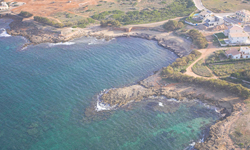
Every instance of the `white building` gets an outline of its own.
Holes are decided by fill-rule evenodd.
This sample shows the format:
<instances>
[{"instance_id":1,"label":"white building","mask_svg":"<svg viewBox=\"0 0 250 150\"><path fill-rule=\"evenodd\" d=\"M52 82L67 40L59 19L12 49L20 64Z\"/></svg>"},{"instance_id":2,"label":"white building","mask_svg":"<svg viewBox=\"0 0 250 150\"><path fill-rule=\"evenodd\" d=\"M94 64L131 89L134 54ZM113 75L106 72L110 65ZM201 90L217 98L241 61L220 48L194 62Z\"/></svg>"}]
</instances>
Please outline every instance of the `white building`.
<instances>
[{"instance_id":1,"label":"white building","mask_svg":"<svg viewBox=\"0 0 250 150\"><path fill-rule=\"evenodd\" d=\"M205 22L207 23L203 24L209 27L213 27L219 25L224 24L224 19L223 18L212 15L210 16L205 18Z\"/></svg>"},{"instance_id":2,"label":"white building","mask_svg":"<svg viewBox=\"0 0 250 150\"><path fill-rule=\"evenodd\" d=\"M1 2L0 9L1 10L8 10L9 7L8 6L6 2Z\"/></svg>"},{"instance_id":3,"label":"white building","mask_svg":"<svg viewBox=\"0 0 250 150\"><path fill-rule=\"evenodd\" d=\"M237 11L236 14L236 18L241 21L244 22L250 22L250 11L243 9L244 10Z\"/></svg>"},{"instance_id":4,"label":"white building","mask_svg":"<svg viewBox=\"0 0 250 150\"><path fill-rule=\"evenodd\" d=\"M205 17L210 17L214 14L208 11L201 11L203 12L199 13L199 18L202 19L207 18Z\"/></svg>"},{"instance_id":5,"label":"white building","mask_svg":"<svg viewBox=\"0 0 250 150\"><path fill-rule=\"evenodd\" d=\"M233 48L225 52L226 56L229 58L236 59L240 59L241 58L241 54L237 48Z\"/></svg>"},{"instance_id":6,"label":"white building","mask_svg":"<svg viewBox=\"0 0 250 150\"><path fill-rule=\"evenodd\" d=\"M239 52L241 53L241 58L250 58L250 48L248 47L241 47Z\"/></svg>"},{"instance_id":7,"label":"white building","mask_svg":"<svg viewBox=\"0 0 250 150\"><path fill-rule=\"evenodd\" d=\"M250 58L250 48L248 47L241 47L240 49L238 48L232 48L229 50L225 52L226 56L229 58L235 59L246 58L244 59Z\"/></svg>"},{"instance_id":8,"label":"white building","mask_svg":"<svg viewBox=\"0 0 250 150\"><path fill-rule=\"evenodd\" d=\"M235 25L229 28L229 29L224 31L225 36L228 36L230 43L235 44L246 44L249 38L249 34L244 31L243 28L237 25Z\"/></svg>"}]
</instances>

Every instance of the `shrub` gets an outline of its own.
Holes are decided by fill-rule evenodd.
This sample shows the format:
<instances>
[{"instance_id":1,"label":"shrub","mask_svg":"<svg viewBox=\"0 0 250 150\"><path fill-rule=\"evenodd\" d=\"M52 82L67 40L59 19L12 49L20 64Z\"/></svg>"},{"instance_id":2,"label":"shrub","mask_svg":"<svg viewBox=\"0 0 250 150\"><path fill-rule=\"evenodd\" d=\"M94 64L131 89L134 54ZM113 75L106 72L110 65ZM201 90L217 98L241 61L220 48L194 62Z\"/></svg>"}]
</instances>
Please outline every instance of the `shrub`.
<instances>
[{"instance_id":1,"label":"shrub","mask_svg":"<svg viewBox=\"0 0 250 150\"><path fill-rule=\"evenodd\" d=\"M139 3L136 2L131 5L134 6L135 6Z\"/></svg>"},{"instance_id":2,"label":"shrub","mask_svg":"<svg viewBox=\"0 0 250 150\"><path fill-rule=\"evenodd\" d=\"M45 17L35 16L34 15L34 20L38 22L53 26L59 28L65 27L64 26L64 24L60 23L57 22L49 19Z\"/></svg>"},{"instance_id":3,"label":"shrub","mask_svg":"<svg viewBox=\"0 0 250 150\"><path fill-rule=\"evenodd\" d=\"M22 11L18 14L21 16L25 18L29 18L30 17L34 15L26 11Z\"/></svg>"},{"instance_id":4,"label":"shrub","mask_svg":"<svg viewBox=\"0 0 250 150\"><path fill-rule=\"evenodd\" d=\"M162 73L165 75L173 74L174 72L173 68L171 66L167 66L169 67L164 68Z\"/></svg>"},{"instance_id":5,"label":"shrub","mask_svg":"<svg viewBox=\"0 0 250 150\"><path fill-rule=\"evenodd\" d=\"M186 72L186 69L183 69L179 72L184 73Z\"/></svg>"},{"instance_id":6,"label":"shrub","mask_svg":"<svg viewBox=\"0 0 250 150\"><path fill-rule=\"evenodd\" d=\"M173 31L181 28L185 25L181 22L179 22L175 20L170 20L162 26L168 31Z\"/></svg>"},{"instance_id":7,"label":"shrub","mask_svg":"<svg viewBox=\"0 0 250 150\"><path fill-rule=\"evenodd\" d=\"M101 27L105 27L109 26L114 27L120 27L121 25L119 21L115 20L103 20L100 22L101 26Z\"/></svg>"},{"instance_id":8,"label":"shrub","mask_svg":"<svg viewBox=\"0 0 250 150\"><path fill-rule=\"evenodd\" d=\"M173 70L184 69L183 67L184 67L190 62L194 60L202 54L196 50L195 50L193 51L187 56L181 58L177 58L175 62L170 65L174 68L176 68Z\"/></svg>"},{"instance_id":9,"label":"shrub","mask_svg":"<svg viewBox=\"0 0 250 150\"><path fill-rule=\"evenodd\" d=\"M200 48L205 48L208 44L206 39L202 34L202 33L195 29L193 29L189 31L188 34L192 39L194 44L198 46Z\"/></svg>"}]
</instances>

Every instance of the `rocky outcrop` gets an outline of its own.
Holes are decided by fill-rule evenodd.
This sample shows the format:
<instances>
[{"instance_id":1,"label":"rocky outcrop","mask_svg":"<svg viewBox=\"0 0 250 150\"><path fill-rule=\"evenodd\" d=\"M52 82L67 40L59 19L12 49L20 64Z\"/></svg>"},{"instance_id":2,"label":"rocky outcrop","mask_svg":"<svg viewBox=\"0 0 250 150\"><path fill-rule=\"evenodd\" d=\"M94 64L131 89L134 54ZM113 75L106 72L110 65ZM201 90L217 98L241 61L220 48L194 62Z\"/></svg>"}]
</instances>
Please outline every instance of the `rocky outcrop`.
<instances>
[{"instance_id":1,"label":"rocky outcrop","mask_svg":"<svg viewBox=\"0 0 250 150\"><path fill-rule=\"evenodd\" d=\"M208 138L206 139L204 143L196 143L195 148L199 150L222 150L235 149L235 145L231 138L230 137L230 131L231 127L235 122L236 124L237 119L241 114L242 110L241 108L243 107L242 104L238 104L234 105L234 111L231 115L227 117L223 120L218 122L210 127L210 130Z\"/></svg>"},{"instance_id":2,"label":"rocky outcrop","mask_svg":"<svg viewBox=\"0 0 250 150\"><path fill-rule=\"evenodd\" d=\"M36 44L48 42L54 43L64 41L65 38L63 37L59 37L60 33L52 30L41 30L32 22L24 22L20 20L15 20L9 24L10 28L11 29L7 29L7 33L14 36L23 36L29 40L32 44Z\"/></svg>"},{"instance_id":3,"label":"rocky outcrop","mask_svg":"<svg viewBox=\"0 0 250 150\"><path fill-rule=\"evenodd\" d=\"M172 39L162 38L152 35L144 33L136 33L129 36L133 37L137 37L149 40L155 40L159 42L157 43L167 49L168 49L172 51L177 55L180 57L182 57L189 54L192 50L186 47L178 42L177 41L177 40Z\"/></svg>"},{"instance_id":4,"label":"rocky outcrop","mask_svg":"<svg viewBox=\"0 0 250 150\"><path fill-rule=\"evenodd\" d=\"M144 80L139 82L139 84L117 89L112 89L108 92L104 94L101 99L103 103L109 104L112 106L116 105L118 107L126 106L128 104L132 102L138 102L151 97L152 96L164 96L168 98L174 98L180 101L185 100L189 100L198 99L203 102L220 108L220 113L222 114L222 118L215 124L210 127L210 131L206 138L204 143L196 143L195 148L201 150L215 150L217 149L222 150L231 149L235 148L235 144L231 141L230 134L231 125L235 123L237 119L241 114L243 108L242 103L238 103L242 100L240 99L238 100L234 97L232 98L232 95L228 94L229 99L230 97L234 100L225 99L222 97L214 97L209 95L209 89L205 89L201 90L200 89L205 87L198 87L194 85L181 85L169 87L165 85L158 86L157 87L154 80L158 77L156 75L152 75L155 77L150 77ZM221 93L221 91L215 91L217 92L211 91L215 93ZM155 83L148 83L152 81ZM159 83L159 80L155 82Z\"/></svg>"}]
</instances>

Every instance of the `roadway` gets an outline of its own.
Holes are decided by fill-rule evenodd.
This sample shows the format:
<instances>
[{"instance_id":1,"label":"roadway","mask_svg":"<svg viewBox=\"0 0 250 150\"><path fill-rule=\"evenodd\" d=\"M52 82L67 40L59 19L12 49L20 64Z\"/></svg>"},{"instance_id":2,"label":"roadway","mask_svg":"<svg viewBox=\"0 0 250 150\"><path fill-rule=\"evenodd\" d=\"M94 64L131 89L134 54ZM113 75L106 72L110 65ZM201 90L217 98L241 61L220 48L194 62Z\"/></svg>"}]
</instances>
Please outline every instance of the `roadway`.
<instances>
[{"instance_id":1,"label":"roadway","mask_svg":"<svg viewBox=\"0 0 250 150\"><path fill-rule=\"evenodd\" d=\"M201 0L193 0L194 3L197 8L197 9L201 11L202 10L207 10L203 5Z\"/></svg>"}]
</instances>

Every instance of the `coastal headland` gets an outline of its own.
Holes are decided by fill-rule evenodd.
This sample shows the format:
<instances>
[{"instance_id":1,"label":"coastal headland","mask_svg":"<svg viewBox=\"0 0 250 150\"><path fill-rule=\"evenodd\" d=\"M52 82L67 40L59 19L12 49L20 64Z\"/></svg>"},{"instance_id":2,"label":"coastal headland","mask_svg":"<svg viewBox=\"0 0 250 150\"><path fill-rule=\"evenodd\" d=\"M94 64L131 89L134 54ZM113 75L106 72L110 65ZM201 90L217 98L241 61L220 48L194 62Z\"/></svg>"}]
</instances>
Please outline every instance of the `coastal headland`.
<instances>
[{"instance_id":1,"label":"coastal headland","mask_svg":"<svg viewBox=\"0 0 250 150\"><path fill-rule=\"evenodd\" d=\"M232 136L237 139L235 135L236 129L237 121L242 120L243 114L249 114L248 110L249 106L248 101L250 101L223 90L219 91L208 87L194 84L190 84L183 82L173 82L161 76L162 69L153 75L141 81L134 85L126 87L114 89L111 89L101 96L101 103L107 104L111 106L122 107L127 105L132 102L139 102L150 96L164 96L168 98L173 98L179 101L186 101L196 99L208 104L218 107L223 117L215 124L210 127L210 131L208 136L203 143L196 143L195 148L200 150L207 149L237 149L239 144L235 142L237 140L232 140ZM49 26L45 26L42 24L32 21L23 21L20 18L12 16L2 16L11 18L14 20L10 25L10 29L7 30L8 34L15 36L25 36L30 41L25 46L32 44L65 42L77 38L84 36L89 37L89 36L107 40L118 37L135 37L158 41L158 44L172 51L180 57L183 57L191 53L191 52L195 47L191 41L179 36L175 36L172 32L164 32L163 28L159 27L138 28L129 32L123 31L123 29L113 28L103 28L96 26L83 29L77 28L66 28L58 30L59 29ZM239 130L247 130L248 124L244 127Z\"/></svg>"}]
</instances>

